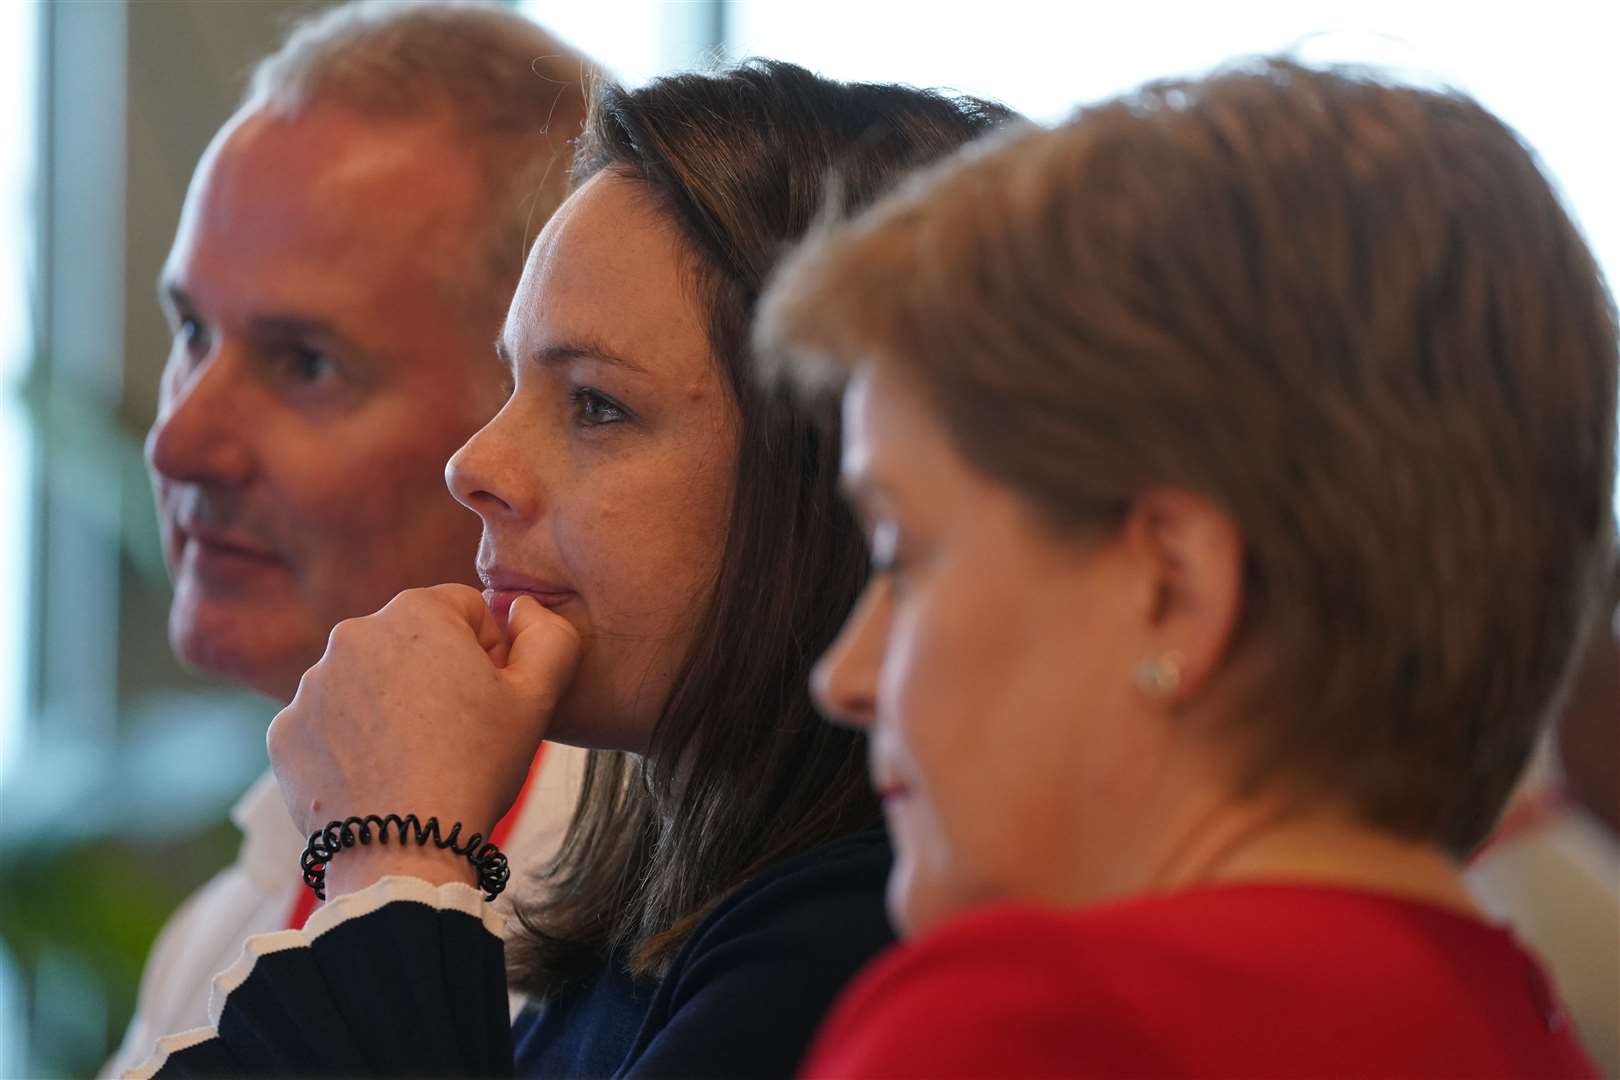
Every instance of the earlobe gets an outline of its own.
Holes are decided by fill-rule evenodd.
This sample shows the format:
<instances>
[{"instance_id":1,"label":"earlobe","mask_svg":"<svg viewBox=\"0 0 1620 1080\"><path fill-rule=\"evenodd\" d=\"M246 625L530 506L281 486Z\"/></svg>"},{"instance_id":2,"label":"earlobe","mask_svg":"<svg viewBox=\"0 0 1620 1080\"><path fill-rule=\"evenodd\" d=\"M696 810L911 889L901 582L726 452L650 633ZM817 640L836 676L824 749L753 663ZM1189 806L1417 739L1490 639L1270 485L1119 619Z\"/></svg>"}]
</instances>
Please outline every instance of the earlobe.
<instances>
[{"instance_id":1,"label":"earlobe","mask_svg":"<svg viewBox=\"0 0 1620 1080\"><path fill-rule=\"evenodd\" d=\"M1152 594L1145 621L1145 654L1134 675L1138 690L1157 701L1174 702L1192 697L1215 673L1225 659L1237 625L1242 601L1243 543L1236 525L1224 510L1208 498L1191 492L1163 489L1140 494L1133 504L1127 528L1133 545L1152 577Z\"/></svg>"}]
</instances>

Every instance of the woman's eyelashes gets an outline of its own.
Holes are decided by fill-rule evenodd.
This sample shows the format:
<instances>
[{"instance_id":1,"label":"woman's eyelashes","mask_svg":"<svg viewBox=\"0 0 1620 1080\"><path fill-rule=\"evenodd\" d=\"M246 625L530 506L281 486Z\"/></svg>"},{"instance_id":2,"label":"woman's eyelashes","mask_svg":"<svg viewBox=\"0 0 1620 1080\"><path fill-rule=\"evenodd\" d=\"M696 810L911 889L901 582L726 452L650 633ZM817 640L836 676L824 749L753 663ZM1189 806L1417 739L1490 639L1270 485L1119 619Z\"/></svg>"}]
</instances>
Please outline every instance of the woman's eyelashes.
<instances>
[{"instance_id":1,"label":"woman's eyelashes","mask_svg":"<svg viewBox=\"0 0 1620 1080\"><path fill-rule=\"evenodd\" d=\"M892 521L880 520L870 528L869 555L872 574L882 576L896 576L903 568L902 563L900 538L898 526Z\"/></svg>"},{"instance_id":2,"label":"woman's eyelashes","mask_svg":"<svg viewBox=\"0 0 1620 1080\"><path fill-rule=\"evenodd\" d=\"M590 387L575 387L570 393L573 420L582 427L594 428L623 422L632 418L628 409L610 397Z\"/></svg>"}]
</instances>

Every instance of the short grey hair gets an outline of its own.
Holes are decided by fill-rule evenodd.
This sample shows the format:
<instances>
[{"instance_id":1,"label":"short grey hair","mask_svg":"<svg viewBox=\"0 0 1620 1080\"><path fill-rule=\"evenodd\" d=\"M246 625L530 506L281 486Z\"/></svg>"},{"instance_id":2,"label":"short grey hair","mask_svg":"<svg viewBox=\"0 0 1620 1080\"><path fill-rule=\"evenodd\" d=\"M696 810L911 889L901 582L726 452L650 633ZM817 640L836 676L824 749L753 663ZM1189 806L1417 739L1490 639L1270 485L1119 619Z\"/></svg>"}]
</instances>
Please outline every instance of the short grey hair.
<instances>
[{"instance_id":1,"label":"short grey hair","mask_svg":"<svg viewBox=\"0 0 1620 1080\"><path fill-rule=\"evenodd\" d=\"M497 304L509 299L535 234L569 192L569 160L596 74L590 61L508 6L475 0L361 0L325 9L296 23L281 47L256 65L242 105L291 119L316 103L334 103L388 121L446 115L467 140L468 151L477 157L484 178L487 230L482 252L472 251L477 290L494 289Z\"/></svg>"}]
</instances>

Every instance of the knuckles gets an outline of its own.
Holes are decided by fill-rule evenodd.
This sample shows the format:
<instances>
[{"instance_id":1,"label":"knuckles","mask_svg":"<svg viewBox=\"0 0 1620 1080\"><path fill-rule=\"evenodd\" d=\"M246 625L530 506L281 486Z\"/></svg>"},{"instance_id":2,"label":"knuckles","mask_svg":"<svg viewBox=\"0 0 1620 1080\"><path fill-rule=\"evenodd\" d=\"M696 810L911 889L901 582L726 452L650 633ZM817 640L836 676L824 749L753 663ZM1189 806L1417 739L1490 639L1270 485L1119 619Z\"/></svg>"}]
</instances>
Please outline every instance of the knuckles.
<instances>
[{"instance_id":1,"label":"knuckles","mask_svg":"<svg viewBox=\"0 0 1620 1080\"><path fill-rule=\"evenodd\" d=\"M266 734L266 748L268 757L272 763L288 757L297 747L300 741L299 733L295 730L298 726L297 700L293 704L281 710L271 722Z\"/></svg>"},{"instance_id":2,"label":"knuckles","mask_svg":"<svg viewBox=\"0 0 1620 1080\"><path fill-rule=\"evenodd\" d=\"M371 616L343 619L335 624L329 634L325 656L305 675L306 679L330 659L363 647L363 643L369 635L366 624Z\"/></svg>"}]
</instances>

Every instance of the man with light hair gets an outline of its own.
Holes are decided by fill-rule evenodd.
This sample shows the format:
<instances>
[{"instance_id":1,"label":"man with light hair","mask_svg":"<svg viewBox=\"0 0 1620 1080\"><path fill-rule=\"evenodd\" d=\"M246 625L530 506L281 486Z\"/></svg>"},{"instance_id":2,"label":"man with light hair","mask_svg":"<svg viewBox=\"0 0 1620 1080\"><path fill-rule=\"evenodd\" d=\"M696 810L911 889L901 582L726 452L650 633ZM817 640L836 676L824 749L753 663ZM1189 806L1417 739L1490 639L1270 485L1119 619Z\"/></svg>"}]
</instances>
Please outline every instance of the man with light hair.
<instances>
[{"instance_id":1,"label":"man with light hair","mask_svg":"<svg viewBox=\"0 0 1620 1080\"><path fill-rule=\"evenodd\" d=\"M583 120L588 62L518 14L497 4L368 1L325 10L301 24L256 70L242 104L205 151L193 177L158 290L174 334L147 449L174 593L169 622L170 643L185 663L286 703L337 622L377 610L403 589L451 581L473 583L480 523L448 494L442 473L449 456L496 412L507 396L509 375L492 350L531 241L565 194L571 143ZM268 772L232 810L245 836L236 861L182 905L148 957L134 1020L106 1073L138 1065L159 1036L206 1025L211 978L234 961L248 935L301 926L314 904L298 870L305 839L294 829ZM520 878L553 851L573 806L581 752L547 745L533 767L524 797L495 831ZM446 760L454 760L457 733L445 731Z\"/></svg>"}]
</instances>

